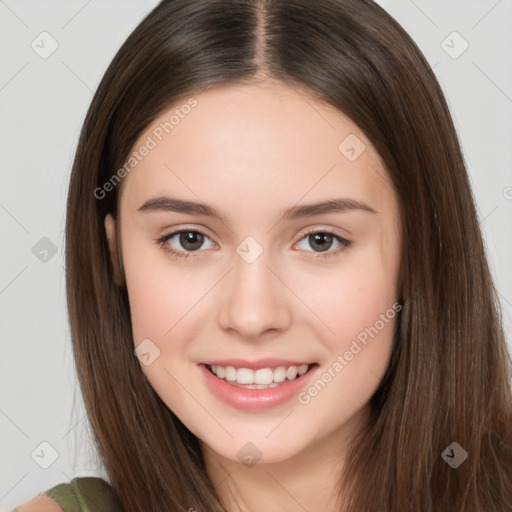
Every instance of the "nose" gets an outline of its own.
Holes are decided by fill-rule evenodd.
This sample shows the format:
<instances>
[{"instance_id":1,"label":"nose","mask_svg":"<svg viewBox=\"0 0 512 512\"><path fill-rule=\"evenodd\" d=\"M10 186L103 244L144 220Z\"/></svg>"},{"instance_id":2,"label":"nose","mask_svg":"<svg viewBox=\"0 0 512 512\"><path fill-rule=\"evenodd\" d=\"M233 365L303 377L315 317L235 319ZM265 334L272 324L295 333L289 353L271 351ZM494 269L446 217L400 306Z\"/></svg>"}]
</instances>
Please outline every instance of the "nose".
<instances>
[{"instance_id":1,"label":"nose","mask_svg":"<svg viewBox=\"0 0 512 512\"><path fill-rule=\"evenodd\" d=\"M233 258L234 267L228 274L222 286L218 320L221 328L237 335L242 338L253 340L262 336L267 332L283 331L290 325L291 314L289 301L293 295L278 276L279 272L273 268L265 250L254 262L248 263L236 253Z\"/></svg>"}]
</instances>

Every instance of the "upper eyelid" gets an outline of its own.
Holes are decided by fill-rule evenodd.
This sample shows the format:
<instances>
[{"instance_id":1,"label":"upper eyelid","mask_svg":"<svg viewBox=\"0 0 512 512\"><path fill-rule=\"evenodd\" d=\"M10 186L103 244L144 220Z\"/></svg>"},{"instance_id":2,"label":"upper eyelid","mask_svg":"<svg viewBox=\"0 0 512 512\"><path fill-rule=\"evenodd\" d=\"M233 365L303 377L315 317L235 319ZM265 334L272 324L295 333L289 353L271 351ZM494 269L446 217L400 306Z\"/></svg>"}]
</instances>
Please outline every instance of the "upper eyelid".
<instances>
[{"instance_id":1,"label":"upper eyelid","mask_svg":"<svg viewBox=\"0 0 512 512\"><path fill-rule=\"evenodd\" d=\"M304 228L301 230L304 234L310 230L316 231L317 230L324 230L334 232L339 231L347 233L347 237L351 235L350 231L341 227L336 227L328 224L322 223L317 223L310 227ZM207 233L211 231L210 230L201 226L199 227L193 225L189 226L185 224L183 227L171 228L172 227L164 228L158 230L163 233L169 229L169 234L174 234L178 232L185 231L197 231L206 234L207 236L211 236ZM343 235L337 235L343 238L347 238Z\"/></svg>"}]
</instances>

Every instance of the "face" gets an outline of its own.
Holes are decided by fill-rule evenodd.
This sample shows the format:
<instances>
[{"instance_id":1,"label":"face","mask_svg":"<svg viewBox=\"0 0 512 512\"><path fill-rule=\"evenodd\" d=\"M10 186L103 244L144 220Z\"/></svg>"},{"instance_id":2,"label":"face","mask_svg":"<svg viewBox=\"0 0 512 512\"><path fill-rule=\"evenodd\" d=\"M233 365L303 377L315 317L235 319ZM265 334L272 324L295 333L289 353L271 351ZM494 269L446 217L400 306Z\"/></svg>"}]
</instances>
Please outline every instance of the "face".
<instances>
[{"instance_id":1,"label":"face","mask_svg":"<svg viewBox=\"0 0 512 512\"><path fill-rule=\"evenodd\" d=\"M132 149L144 155L123 180L118 219L106 216L105 226L112 253L120 250L130 305L134 343L145 377L165 403L211 452L229 461L244 462L249 455L261 463L284 461L332 442L340 445L346 442L369 413L369 401L383 377L390 358L397 310L400 233L397 201L388 176L372 144L349 118L330 106L283 84L267 82L256 85L231 85L214 88L186 100L166 111L143 133ZM283 371L268 372L281 365L294 376L289 363L309 364L307 373L268 389L243 389L225 380L235 373L239 381L257 375L238 368L258 368L260 378L282 379ZM211 374L204 363L219 363L232 367L222 381ZM178 201L210 205L200 211ZM115 229L120 229L120 248L115 244ZM316 208L306 206L331 201Z\"/></svg>"}]
</instances>

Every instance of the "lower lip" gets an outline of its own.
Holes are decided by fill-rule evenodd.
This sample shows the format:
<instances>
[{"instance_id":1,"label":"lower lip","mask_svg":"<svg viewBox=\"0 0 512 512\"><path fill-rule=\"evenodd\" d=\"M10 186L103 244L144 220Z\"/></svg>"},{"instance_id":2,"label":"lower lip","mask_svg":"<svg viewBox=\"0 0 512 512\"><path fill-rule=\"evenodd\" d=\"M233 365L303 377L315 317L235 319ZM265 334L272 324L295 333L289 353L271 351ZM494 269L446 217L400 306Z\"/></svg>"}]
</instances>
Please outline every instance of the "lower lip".
<instances>
[{"instance_id":1,"label":"lower lip","mask_svg":"<svg viewBox=\"0 0 512 512\"><path fill-rule=\"evenodd\" d=\"M209 371L205 364L199 364L200 369L203 374L207 385L214 394L230 406L243 410L256 411L264 410L281 404L287 401L300 392L308 383L318 368L317 364L310 368L306 373L292 381L281 384L273 388L259 389L240 388L216 377L214 374Z\"/></svg>"}]
</instances>

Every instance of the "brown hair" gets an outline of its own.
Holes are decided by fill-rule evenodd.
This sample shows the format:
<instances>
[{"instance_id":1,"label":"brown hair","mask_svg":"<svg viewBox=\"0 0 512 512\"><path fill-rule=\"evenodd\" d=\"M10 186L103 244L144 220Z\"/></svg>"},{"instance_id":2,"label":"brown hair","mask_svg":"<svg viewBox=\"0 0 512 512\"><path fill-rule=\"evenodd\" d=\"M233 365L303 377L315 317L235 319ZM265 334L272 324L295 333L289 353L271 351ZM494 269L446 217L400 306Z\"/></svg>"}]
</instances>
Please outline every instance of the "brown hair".
<instances>
[{"instance_id":1,"label":"brown hair","mask_svg":"<svg viewBox=\"0 0 512 512\"><path fill-rule=\"evenodd\" d=\"M139 135L162 111L184 97L223 83L248 83L272 77L339 108L359 126L377 149L394 185L400 204L403 240L399 285L401 309L392 356L386 375L371 400L372 420L351 443L339 489L348 510L362 512L512 511L512 432L511 361L504 337L498 300L489 270L470 185L453 122L442 91L423 54L399 24L372 0L164 0L142 20L114 57L95 94L82 129L70 180L66 227L66 270L68 307L74 355L83 398L98 449L115 493L126 512L187 511L191 506L201 511L224 511L205 470L198 441L158 396L145 378L135 354L126 286L114 279L103 223L106 213L117 214L118 194L116 187L100 200L94 194L124 163ZM455 470L440 455L454 441L468 453L468 458Z\"/></svg>"}]
</instances>

